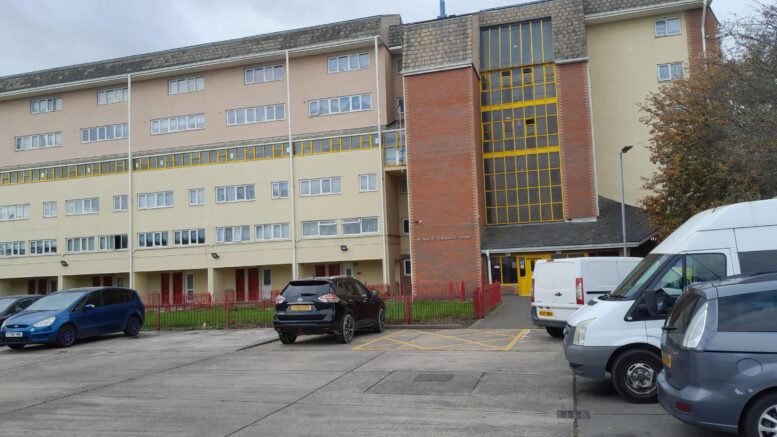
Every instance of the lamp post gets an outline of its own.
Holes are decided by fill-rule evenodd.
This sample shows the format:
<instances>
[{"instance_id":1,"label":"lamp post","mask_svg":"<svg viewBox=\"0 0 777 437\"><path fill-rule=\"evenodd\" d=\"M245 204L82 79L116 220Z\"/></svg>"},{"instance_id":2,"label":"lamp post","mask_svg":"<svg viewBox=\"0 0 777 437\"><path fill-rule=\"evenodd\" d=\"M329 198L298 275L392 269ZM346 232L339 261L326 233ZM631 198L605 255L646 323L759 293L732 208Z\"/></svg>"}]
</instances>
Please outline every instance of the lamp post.
<instances>
[{"instance_id":1,"label":"lamp post","mask_svg":"<svg viewBox=\"0 0 777 437\"><path fill-rule=\"evenodd\" d=\"M627 146L623 147L619 153L620 167L620 176L621 198L621 212L622 226L623 248L623 257L628 256L627 241L626 231L625 208L624 180L623 159L623 155L633 148L632 144Z\"/></svg>"}]
</instances>

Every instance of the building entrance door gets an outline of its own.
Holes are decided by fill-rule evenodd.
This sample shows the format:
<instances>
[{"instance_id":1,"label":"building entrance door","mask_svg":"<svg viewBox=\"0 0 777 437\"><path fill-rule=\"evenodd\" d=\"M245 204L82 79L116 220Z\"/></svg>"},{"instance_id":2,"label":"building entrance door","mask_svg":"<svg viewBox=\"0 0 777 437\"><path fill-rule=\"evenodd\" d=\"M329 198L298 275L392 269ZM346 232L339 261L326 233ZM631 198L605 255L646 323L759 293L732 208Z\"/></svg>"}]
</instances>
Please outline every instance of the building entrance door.
<instances>
[{"instance_id":1,"label":"building entrance door","mask_svg":"<svg viewBox=\"0 0 777 437\"><path fill-rule=\"evenodd\" d=\"M533 273L536 262L540 260L552 258L549 254L531 254L533 255L522 256L518 256L518 271L519 275L518 284L518 294L522 296L530 296L531 294Z\"/></svg>"},{"instance_id":2,"label":"building entrance door","mask_svg":"<svg viewBox=\"0 0 777 437\"><path fill-rule=\"evenodd\" d=\"M271 270L269 269L263 269L262 272L262 299L270 299L272 293Z\"/></svg>"}]
</instances>

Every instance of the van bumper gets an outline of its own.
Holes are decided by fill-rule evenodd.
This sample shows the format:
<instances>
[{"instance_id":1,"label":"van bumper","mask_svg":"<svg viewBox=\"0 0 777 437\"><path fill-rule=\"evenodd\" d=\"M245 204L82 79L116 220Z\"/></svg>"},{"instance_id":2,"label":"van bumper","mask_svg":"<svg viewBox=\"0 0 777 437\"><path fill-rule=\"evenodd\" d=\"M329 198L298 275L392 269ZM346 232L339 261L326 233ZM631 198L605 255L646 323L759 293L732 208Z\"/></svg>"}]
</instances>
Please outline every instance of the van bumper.
<instances>
[{"instance_id":1,"label":"van bumper","mask_svg":"<svg viewBox=\"0 0 777 437\"><path fill-rule=\"evenodd\" d=\"M531 314L532 320L535 325L545 327L564 328L566 325L566 321L555 320L543 319L539 318L537 312L537 307L533 306L531 308Z\"/></svg>"},{"instance_id":2,"label":"van bumper","mask_svg":"<svg viewBox=\"0 0 777 437\"><path fill-rule=\"evenodd\" d=\"M607 362L617 348L613 346L580 346L572 344L572 340L574 335L574 327L567 327L563 345L565 356L573 373L578 376L594 379L608 379L606 368Z\"/></svg>"},{"instance_id":3,"label":"van bumper","mask_svg":"<svg viewBox=\"0 0 777 437\"><path fill-rule=\"evenodd\" d=\"M662 371L657 378L659 390L659 402L663 409L678 420L691 425L728 433L739 433L738 425L739 417L744 405L737 397L729 395L736 389L731 385L726 383L709 381L709 384L704 387L687 386L680 390L670 385L666 380L666 371ZM694 406L690 412L679 412L676 407L676 402L681 402Z\"/></svg>"}]
</instances>

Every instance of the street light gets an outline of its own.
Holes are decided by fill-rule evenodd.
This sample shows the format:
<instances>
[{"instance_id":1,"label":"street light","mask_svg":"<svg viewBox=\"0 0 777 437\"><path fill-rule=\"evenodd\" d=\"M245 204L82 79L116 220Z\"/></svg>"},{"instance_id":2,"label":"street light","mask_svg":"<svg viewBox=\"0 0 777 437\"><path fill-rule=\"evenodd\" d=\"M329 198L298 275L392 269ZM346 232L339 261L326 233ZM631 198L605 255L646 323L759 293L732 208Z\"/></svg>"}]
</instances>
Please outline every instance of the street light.
<instances>
[{"instance_id":1,"label":"street light","mask_svg":"<svg viewBox=\"0 0 777 437\"><path fill-rule=\"evenodd\" d=\"M620 176L621 198L621 212L622 226L623 248L623 257L628 256L627 241L626 231L625 208L624 180L623 161L623 155L633 148L632 144L627 146L623 147L619 153L620 165Z\"/></svg>"}]
</instances>

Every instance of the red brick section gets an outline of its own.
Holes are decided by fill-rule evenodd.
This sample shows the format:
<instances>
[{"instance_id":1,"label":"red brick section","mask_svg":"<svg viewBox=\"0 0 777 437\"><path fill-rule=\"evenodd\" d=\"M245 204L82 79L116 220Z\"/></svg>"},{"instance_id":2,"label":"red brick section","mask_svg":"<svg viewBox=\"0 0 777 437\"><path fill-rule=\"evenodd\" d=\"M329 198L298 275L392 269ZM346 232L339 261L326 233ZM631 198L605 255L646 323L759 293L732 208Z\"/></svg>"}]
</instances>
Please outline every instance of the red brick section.
<instances>
[{"instance_id":1,"label":"red brick section","mask_svg":"<svg viewBox=\"0 0 777 437\"><path fill-rule=\"evenodd\" d=\"M691 72L697 68L703 66L703 52L701 31L703 8L691 10L686 13L686 28ZM707 11L706 24L707 56L712 61L718 60L721 54L720 47L720 41L717 36L719 29L719 22L709 7Z\"/></svg>"},{"instance_id":2,"label":"red brick section","mask_svg":"<svg viewBox=\"0 0 777 437\"><path fill-rule=\"evenodd\" d=\"M409 76L405 77L405 100L407 112L408 177L411 229L411 256L413 285L434 281L464 280L469 288L481 284L481 261L480 250L483 201L482 194L482 160L480 152L479 79L473 67L457 69Z\"/></svg>"},{"instance_id":3,"label":"red brick section","mask_svg":"<svg viewBox=\"0 0 777 437\"><path fill-rule=\"evenodd\" d=\"M574 63L557 65L557 76L559 112L559 125L561 136L561 152L562 180L565 205L565 219L596 218L596 210L594 170L587 66L587 62Z\"/></svg>"}]
</instances>

